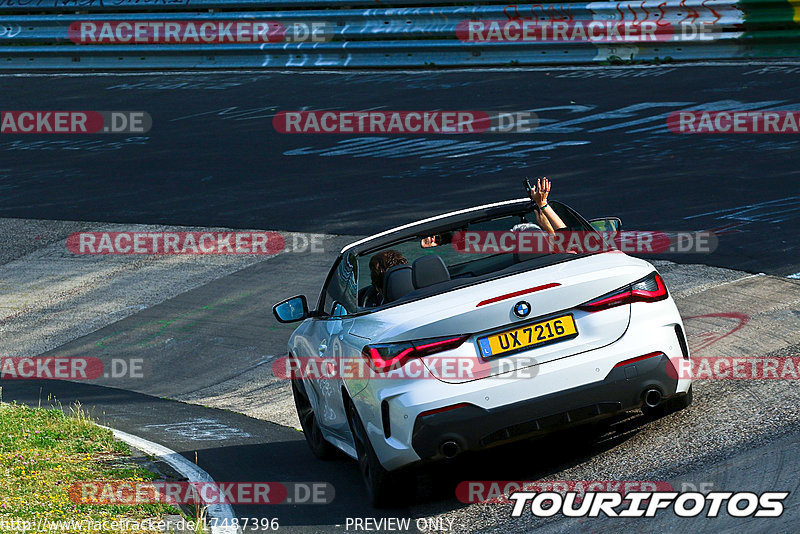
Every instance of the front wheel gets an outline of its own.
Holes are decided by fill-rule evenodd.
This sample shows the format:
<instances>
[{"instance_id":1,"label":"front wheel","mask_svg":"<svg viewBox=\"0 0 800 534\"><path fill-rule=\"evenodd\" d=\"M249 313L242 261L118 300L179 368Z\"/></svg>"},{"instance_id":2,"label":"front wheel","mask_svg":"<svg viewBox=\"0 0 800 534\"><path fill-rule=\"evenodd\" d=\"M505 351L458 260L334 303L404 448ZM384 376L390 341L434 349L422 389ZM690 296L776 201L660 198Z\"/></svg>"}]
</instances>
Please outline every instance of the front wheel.
<instances>
[{"instance_id":1,"label":"front wheel","mask_svg":"<svg viewBox=\"0 0 800 534\"><path fill-rule=\"evenodd\" d=\"M335 455L335 448L329 443L325 439L320 428L304 386L299 380L291 379L293 397L298 415L304 435L308 445L315 457L324 460L332 459Z\"/></svg>"}]
</instances>

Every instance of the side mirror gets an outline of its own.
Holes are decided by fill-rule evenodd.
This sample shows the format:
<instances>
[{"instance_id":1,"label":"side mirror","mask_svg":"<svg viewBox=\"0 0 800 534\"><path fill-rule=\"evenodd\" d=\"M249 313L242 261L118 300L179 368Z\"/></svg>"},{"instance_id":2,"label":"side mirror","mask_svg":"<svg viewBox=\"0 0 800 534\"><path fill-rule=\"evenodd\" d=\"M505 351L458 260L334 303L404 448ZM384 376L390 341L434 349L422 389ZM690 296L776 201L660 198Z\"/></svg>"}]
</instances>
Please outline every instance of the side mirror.
<instances>
[{"instance_id":1,"label":"side mirror","mask_svg":"<svg viewBox=\"0 0 800 534\"><path fill-rule=\"evenodd\" d=\"M606 217L604 218L598 218L590 220L589 222L593 229L599 232L618 232L622 230L622 222L620 218L614 217Z\"/></svg>"},{"instance_id":2,"label":"side mirror","mask_svg":"<svg viewBox=\"0 0 800 534\"><path fill-rule=\"evenodd\" d=\"M273 313L276 319L282 323L290 323L300 321L308 317L309 313L307 301L305 295L300 295L285 300L273 306Z\"/></svg>"},{"instance_id":3,"label":"side mirror","mask_svg":"<svg viewBox=\"0 0 800 534\"><path fill-rule=\"evenodd\" d=\"M334 301L331 312L331 316L336 317L348 315L348 313L344 306L338 302Z\"/></svg>"}]
</instances>

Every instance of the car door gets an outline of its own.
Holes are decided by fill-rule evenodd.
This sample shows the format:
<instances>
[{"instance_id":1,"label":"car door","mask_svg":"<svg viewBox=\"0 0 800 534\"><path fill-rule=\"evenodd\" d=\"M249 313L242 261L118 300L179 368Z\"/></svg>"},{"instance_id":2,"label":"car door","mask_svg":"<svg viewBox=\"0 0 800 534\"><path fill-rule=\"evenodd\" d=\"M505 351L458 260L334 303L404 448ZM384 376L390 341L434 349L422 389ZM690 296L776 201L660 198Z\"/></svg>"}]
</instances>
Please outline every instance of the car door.
<instances>
[{"instance_id":1,"label":"car door","mask_svg":"<svg viewBox=\"0 0 800 534\"><path fill-rule=\"evenodd\" d=\"M332 373L335 359L334 355L336 351L334 347L342 330L342 321L340 317L325 316L312 319L306 338L311 354L305 355L309 363L308 368L315 371L308 371L309 380L305 383L312 388L316 401L313 406L319 424L325 429L340 434L342 423L340 419L338 406L341 402L339 379Z\"/></svg>"},{"instance_id":2,"label":"car door","mask_svg":"<svg viewBox=\"0 0 800 534\"><path fill-rule=\"evenodd\" d=\"M350 434L341 392L343 381L340 370L344 359L352 356L348 333L355 319L351 315L356 311L357 291L357 268L354 255L347 254L337 260L328 276L319 299L318 312L312 321L307 338L314 352L310 357L317 358L321 364L319 376L313 383L313 388L318 400L317 418L321 426L344 440Z\"/></svg>"}]
</instances>

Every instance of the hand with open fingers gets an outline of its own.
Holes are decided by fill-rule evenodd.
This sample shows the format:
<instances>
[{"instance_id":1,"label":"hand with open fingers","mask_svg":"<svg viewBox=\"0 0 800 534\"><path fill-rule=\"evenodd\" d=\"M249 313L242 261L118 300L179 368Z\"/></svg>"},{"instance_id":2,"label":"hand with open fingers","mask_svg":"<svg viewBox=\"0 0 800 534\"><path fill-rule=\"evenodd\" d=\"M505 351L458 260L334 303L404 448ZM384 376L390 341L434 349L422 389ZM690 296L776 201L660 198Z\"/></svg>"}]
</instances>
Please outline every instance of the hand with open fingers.
<instances>
[{"instance_id":1,"label":"hand with open fingers","mask_svg":"<svg viewBox=\"0 0 800 534\"><path fill-rule=\"evenodd\" d=\"M550 181L545 177L538 179L532 190L531 195L532 200L540 207L546 205L551 186Z\"/></svg>"}]
</instances>

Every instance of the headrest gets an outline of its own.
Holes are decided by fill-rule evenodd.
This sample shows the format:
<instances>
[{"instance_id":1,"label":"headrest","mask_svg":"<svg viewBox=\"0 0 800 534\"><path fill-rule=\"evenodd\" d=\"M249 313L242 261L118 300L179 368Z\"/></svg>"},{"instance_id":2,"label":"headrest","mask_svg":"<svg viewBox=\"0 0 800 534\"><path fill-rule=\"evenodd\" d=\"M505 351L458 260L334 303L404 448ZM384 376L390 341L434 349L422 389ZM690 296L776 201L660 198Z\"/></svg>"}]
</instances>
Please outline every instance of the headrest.
<instances>
[{"instance_id":1,"label":"headrest","mask_svg":"<svg viewBox=\"0 0 800 534\"><path fill-rule=\"evenodd\" d=\"M394 265L386 271L384 275L384 281L383 294L386 302L390 302L398 299L404 296L414 290L412 279L412 268L409 264Z\"/></svg>"},{"instance_id":2,"label":"headrest","mask_svg":"<svg viewBox=\"0 0 800 534\"><path fill-rule=\"evenodd\" d=\"M439 255L427 255L414 260L412 272L414 287L418 289L450 280L450 275L446 265Z\"/></svg>"},{"instance_id":3,"label":"headrest","mask_svg":"<svg viewBox=\"0 0 800 534\"><path fill-rule=\"evenodd\" d=\"M543 232L543 230L538 224L527 222L523 223L519 223L513 226L511 229L512 232L520 232L524 231L529 232L534 231Z\"/></svg>"}]
</instances>

